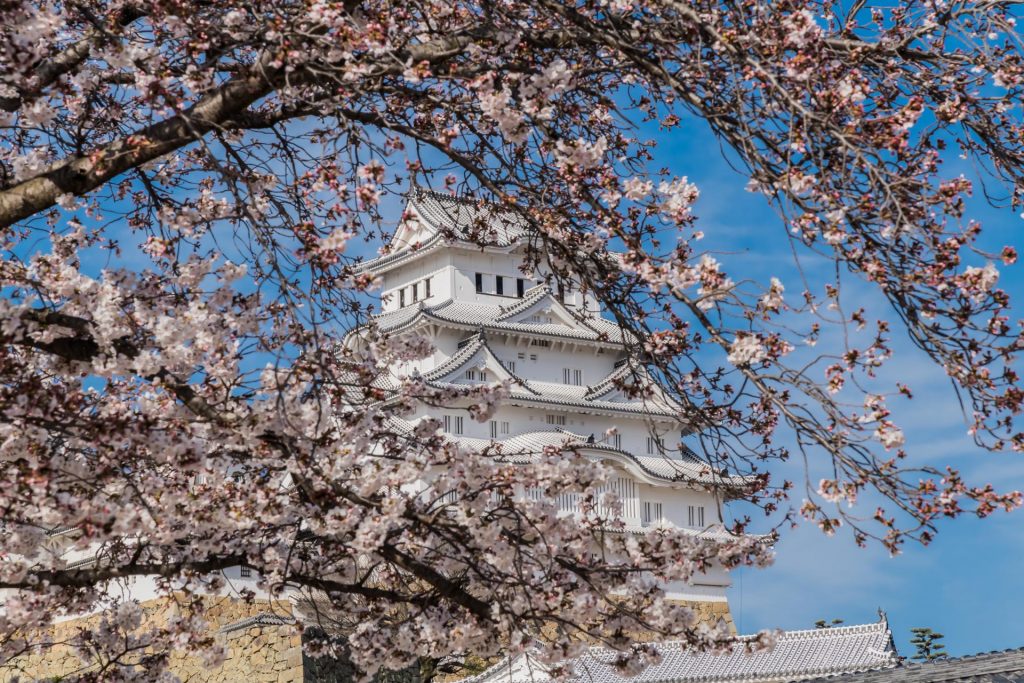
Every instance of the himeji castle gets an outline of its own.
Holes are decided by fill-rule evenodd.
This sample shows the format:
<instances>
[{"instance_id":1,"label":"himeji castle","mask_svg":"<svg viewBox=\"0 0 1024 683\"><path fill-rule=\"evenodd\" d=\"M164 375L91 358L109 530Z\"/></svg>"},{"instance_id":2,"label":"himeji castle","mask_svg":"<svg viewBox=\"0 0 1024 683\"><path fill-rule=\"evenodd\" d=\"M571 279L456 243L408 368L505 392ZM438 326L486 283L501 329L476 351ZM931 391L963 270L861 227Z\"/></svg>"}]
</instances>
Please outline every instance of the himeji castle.
<instances>
[{"instance_id":1,"label":"himeji castle","mask_svg":"<svg viewBox=\"0 0 1024 683\"><path fill-rule=\"evenodd\" d=\"M432 355L394 370L398 375L418 372L427 383L438 388L508 381L512 393L483 424L467 416L466 405L424 406L407 427L428 416L439 420L447 437L474 448L498 448L507 459L525 461L549 448L571 450L611 466L614 474L608 485L620 498L624 533L640 533L667 524L704 536L725 536L721 511L730 491L743 481L720 473L682 444L687 432L678 420L680 406L626 350L631 346L618 325L602 317L598 302L577 287L522 270L529 232L516 216L478 200L418 189L410 195L407 208L383 256L366 263L363 269L381 279L381 312L372 321L380 333L425 335L433 344ZM783 632L774 649L749 655L740 648L726 656L691 652L675 643L663 643L664 659L634 680L665 683L753 681L779 683L841 673L890 668L899 662L885 616L873 624ZM666 585L667 596L693 606L702 620L732 624L726 593L730 583L727 571L714 567L691 585ZM468 681L475 683L522 683L551 680L545 667L524 654L502 660ZM616 654L595 646L572 663L579 681L623 681L612 664ZM557 502L564 513L573 513L578 501L567 495Z\"/></svg>"},{"instance_id":2,"label":"himeji castle","mask_svg":"<svg viewBox=\"0 0 1024 683\"><path fill-rule=\"evenodd\" d=\"M516 216L475 200L416 189L383 255L362 264L363 271L380 279L381 309L368 323L349 332L345 344L360 344L370 329L389 335L425 335L433 344L430 356L391 369L394 376L416 373L429 385L441 389L506 382L511 392L483 423L470 417L467 403L422 407L393 426L411 431L419 419L436 418L447 438L475 449L495 449L512 462L528 462L542 452L572 451L609 466L613 475L604 486L621 500L617 530L638 535L667 524L709 538L726 537L721 508L743 480L721 474L682 444L689 435L678 419L680 406L627 350L637 343L603 315L597 301L573 285L522 270L529 232ZM315 627L316 598L296 593L271 597L259 585L260 577L250 567L236 566L221 571L225 589L206 599L210 636L226 647L227 659L213 670L188 657L171 661L171 672L188 681L270 683L355 680L356 674L347 660L304 656L296 621ZM885 617L873 624L781 633L774 649L747 655L741 648L723 655L688 651L680 643L656 643L664 658L634 680L650 683L786 683L851 672L888 671L899 663ZM664 586L669 597L692 606L702 622L734 628L726 593L731 581L726 570L712 567L692 584ZM64 647L55 647L0 666L0 682L76 676L81 663ZM523 683L552 680L546 668L525 652L495 662L466 683ZM174 606L157 596L155 576L111 582L107 590L142 605L155 625L174 618ZM81 530L66 526L47 533L47 547L74 568L89 568L102 560L96 548L69 550ZM578 681L618 681L611 652L595 646L572 662ZM96 628L93 615L63 618L46 636L59 644L80 629ZM387 680L420 683L418 666L388 674ZM556 502L565 515L576 512L580 496L565 494ZM381 377L379 400L395 399L399 385Z\"/></svg>"},{"instance_id":3,"label":"himeji castle","mask_svg":"<svg viewBox=\"0 0 1024 683\"><path fill-rule=\"evenodd\" d=\"M477 201L419 189L410 195L408 206L384 255L365 264L364 269L381 280L381 312L373 321L380 333L425 335L435 348L430 356L395 370L401 373L419 372L428 384L441 388L507 381L512 390L493 416L482 424L470 418L464 405L425 407L410 422L429 416L439 420L447 436L470 447L499 449L504 458L526 460L550 448L571 450L611 466L614 473L608 486L618 496L626 532L639 533L666 523L703 535L724 535L720 514L723 492L743 481L723 476L685 447L678 417L680 406L653 381L642 365L628 355L620 327L601 316L597 299L568 283L556 284L543 273L523 273L527 231L516 216ZM729 579L725 570L712 569L697 584L668 586L669 597L695 604L705 618L730 620L726 596ZM578 496L564 494L557 504L566 513L574 512Z\"/></svg>"}]
</instances>

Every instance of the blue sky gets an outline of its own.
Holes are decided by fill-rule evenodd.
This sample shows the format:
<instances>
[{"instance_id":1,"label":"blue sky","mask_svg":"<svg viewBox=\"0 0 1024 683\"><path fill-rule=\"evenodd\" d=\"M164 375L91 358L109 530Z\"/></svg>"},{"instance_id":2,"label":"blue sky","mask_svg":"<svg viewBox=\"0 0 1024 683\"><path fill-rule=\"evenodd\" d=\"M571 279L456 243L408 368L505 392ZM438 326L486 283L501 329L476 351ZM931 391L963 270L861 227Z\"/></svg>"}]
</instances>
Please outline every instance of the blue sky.
<instances>
[{"instance_id":1,"label":"blue sky","mask_svg":"<svg viewBox=\"0 0 1024 683\"><path fill-rule=\"evenodd\" d=\"M909 628L926 625L946 635L947 650L956 655L1024 646L1024 593L1019 590L1024 557L1024 513L998 513L986 520L967 517L941 525L937 540L929 546L909 545L901 555L892 557L880 547L857 548L847 534L829 538L808 525L782 534L774 567L738 572L730 593L731 609L741 633L765 628L811 628L815 620L840 618L849 624L876 621L878 608L886 611L900 652L911 655ZM715 139L698 124L669 135L662 134L654 166L667 165L674 174L687 175L702 191L695 210L708 247L730 252L719 257L734 280L743 277L765 282L773 274L787 283L794 271L784 225L762 197L745 191L746 179L727 164ZM987 453L976 448L969 438L956 399L943 373L895 331L895 358L885 366L881 379L887 382L908 381L916 393L914 400L891 406L907 434L909 451L916 462L959 467L972 483L993 483L999 489L1024 489L1024 455ZM985 224L985 245L1013 244L1023 219L1010 211L978 206L972 215ZM1020 267L1001 267L1001 285L1018 301L1024 294ZM870 287L847 279L859 302L880 311L886 305ZM797 465L791 465L789 475L802 477ZM795 296L800 290L795 280L788 291Z\"/></svg>"}]
</instances>

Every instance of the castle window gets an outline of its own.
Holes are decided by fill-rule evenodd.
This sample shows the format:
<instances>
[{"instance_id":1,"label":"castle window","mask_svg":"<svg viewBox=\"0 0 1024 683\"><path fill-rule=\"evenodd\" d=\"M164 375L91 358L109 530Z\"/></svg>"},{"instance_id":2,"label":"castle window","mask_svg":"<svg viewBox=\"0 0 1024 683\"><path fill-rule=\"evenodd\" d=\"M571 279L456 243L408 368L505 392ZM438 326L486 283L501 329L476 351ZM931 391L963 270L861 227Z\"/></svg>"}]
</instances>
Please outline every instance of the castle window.
<instances>
[{"instance_id":1,"label":"castle window","mask_svg":"<svg viewBox=\"0 0 1024 683\"><path fill-rule=\"evenodd\" d=\"M562 426L566 425L566 415L561 415L547 414L546 417L546 423L550 425Z\"/></svg>"},{"instance_id":2,"label":"castle window","mask_svg":"<svg viewBox=\"0 0 1024 683\"><path fill-rule=\"evenodd\" d=\"M251 578L252 574L252 569L247 566L241 566L240 569L240 574L241 578Z\"/></svg>"},{"instance_id":3,"label":"castle window","mask_svg":"<svg viewBox=\"0 0 1024 683\"><path fill-rule=\"evenodd\" d=\"M521 360L525 360L526 358L526 354L523 352L519 352L517 355L518 359Z\"/></svg>"},{"instance_id":4,"label":"castle window","mask_svg":"<svg viewBox=\"0 0 1024 683\"><path fill-rule=\"evenodd\" d=\"M505 435L509 434L510 430L510 423L507 421L501 421L501 434Z\"/></svg>"},{"instance_id":5,"label":"castle window","mask_svg":"<svg viewBox=\"0 0 1024 683\"><path fill-rule=\"evenodd\" d=\"M622 437L621 433L615 433L613 436L613 446L617 449L621 450L622 446Z\"/></svg>"},{"instance_id":6,"label":"castle window","mask_svg":"<svg viewBox=\"0 0 1024 683\"><path fill-rule=\"evenodd\" d=\"M649 526L663 522L663 504L659 502L644 501L642 505L641 518L641 522L643 526Z\"/></svg>"},{"instance_id":7,"label":"castle window","mask_svg":"<svg viewBox=\"0 0 1024 683\"><path fill-rule=\"evenodd\" d=\"M504 277L499 275L500 276L496 276L496 294L500 296L504 296Z\"/></svg>"},{"instance_id":8,"label":"castle window","mask_svg":"<svg viewBox=\"0 0 1024 683\"><path fill-rule=\"evenodd\" d=\"M531 341L531 346L546 348L551 346L551 342L548 340L535 339Z\"/></svg>"},{"instance_id":9,"label":"castle window","mask_svg":"<svg viewBox=\"0 0 1024 683\"><path fill-rule=\"evenodd\" d=\"M649 436L647 439L647 453L652 455L662 453L664 452L664 446L662 441L659 437L653 436Z\"/></svg>"},{"instance_id":10,"label":"castle window","mask_svg":"<svg viewBox=\"0 0 1024 683\"><path fill-rule=\"evenodd\" d=\"M705 524L705 510L704 506L692 506L688 506L688 524L692 527L703 527Z\"/></svg>"},{"instance_id":11,"label":"castle window","mask_svg":"<svg viewBox=\"0 0 1024 683\"><path fill-rule=\"evenodd\" d=\"M497 421L489 421L490 433L490 439L496 439L498 435L498 425Z\"/></svg>"},{"instance_id":12,"label":"castle window","mask_svg":"<svg viewBox=\"0 0 1024 683\"><path fill-rule=\"evenodd\" d=\"M475 381L477 378L477 370L468 370L464 373L467 380Z\"/></svg>"},{"instance_id":13,"label":"castle window","mask_svg":"<svg viewBox=\"0 0 1024 683\"><path fill-rule=\"evenodd\" d=\"M418 300L418 283L413 283L411 287L411 299L412 303L416 303Z\"/></svg>"},{"instance_id":14,"label":"castle window","mask_svg":"<svg viewBox=\"0 0 1024 683\"><path fill-rule=\"evenodd\" d=\"M454 433L458 435L463 435L463 430L464 418L461 416L456 416L454 421L455 425L454 424L455 429Z\"/></svg>"},{"instance_id":15,"label":"castle window","mask_svg":"<svg viewBox=\"0 0 1024 683\"><path fill-rule=\"evenodd\" d=\"M530 354L530 360L533 361L537 361L538 357L537 354Z\"/></svg>"},{"instance_id":16,"label":"castle window","mask_svg":"<svg viewBox=\"0 0 1024 683\"><path fill-rule=\"evenodd\" d=\"M431 298L431 279L427 277L424 281L424 298Z\"/></svg>"},{"instance_id":17,"label":"castle window","mask_svg":"<svg viewBox=\"0 0 1024 683\"><path fill-rule=\"evenodd\" d=\"M517 278L516 283L516 294L518 298L523 298L525 291L525 281L521 278Z\"/></svg>"},{"instance_id":18,"label":"castle window","mask_svg":"<svg viewBox=\"0 0 1024 683\"><path fill-rule=\"evenodd\" d=\"M509 372L514 373L516 372L516 366L515 361L509 360L510 361L506 361L506 365L509 371Z\"/></svg>"},{"instance_id":19,"label":"castle window","mask_svg":"<svg viewBox=\"0 0 1024 683\"><path fill-rule=\"evenodd\" d=\"M483 274L479 272L475 274L475 287L477 293L483 293Z\"/></svg>"},{"instance_id":20,"label":"castle window","mask_svg":"<svg viewBox=\"0 0 1024 683\"><path fill-rule=\"evenodd\" d=\"M443 415L443 428L446 433L451 433L451 415Z\"/></svg>"},{"instance_id":21,"label":"castle window","mask_svg":"<svg viewBox=\"0 0 1024 683\"><path fill-rule=\"evenodd\" d=\"M404 288L399 291L399 307L405 307L406 303L405 292Z\"/></svg>"},{"instance_id":22,"label":"castle window","mask_svg":"<svg viewBox=\"0 0 1024 683\"><path fill-rule=\"evenodd\" d=\"M581 369L563 368L563 383L569 385L582 386L583 382L582 373Z\"/></svg>"}]
</instances>

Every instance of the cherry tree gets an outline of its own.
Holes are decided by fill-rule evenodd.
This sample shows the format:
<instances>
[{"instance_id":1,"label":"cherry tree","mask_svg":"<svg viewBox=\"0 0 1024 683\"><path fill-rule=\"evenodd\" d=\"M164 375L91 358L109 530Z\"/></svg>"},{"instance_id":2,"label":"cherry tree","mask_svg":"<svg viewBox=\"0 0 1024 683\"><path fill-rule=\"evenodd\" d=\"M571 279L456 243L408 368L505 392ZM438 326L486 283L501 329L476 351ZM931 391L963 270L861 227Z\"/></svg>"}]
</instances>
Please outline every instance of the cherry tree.
<instances>
[{"instance_id":1,"label":"cherry tree","mask_svg":"<svg viewBox=\"0 0 1024 683\"><path fill-rule=\"evenodd\" d=\"M710 542L667 530L638 537L612 533L596 506L579 520L559 517L550 505L515 495L523 487L580 492L603 480L603 469L572 453L548 452L534 465L516 465L454 445L428 420L409 433L393 426L418 403L468 399L483 420L503 397L501 385L444 396L413 375L402 379L401 401L382 405L376 382L389 366L425 353L424 342L367 333L367 345L341 345L346 330L366 322L374 280L360 269L352 244L380 244L396 221L387 208L412 182L479 197L530 224L528 265L579 283L632 335L631 349L685 405L678 419L699 433L699 449L716 466L750 482L739 495L770 514L792 508L827 531L849 524L859 542L929 541L937 519L1019 506L1021 494L966 480L955 470L907 465L904 437L886 402L913 389L899 383L879 392L894 335L906 336L948 374L979 449L1021 449L1024 437L1014 421L1024 399L1012 365L1022 341L998 272L1017 258L1012 245L990 254L980 246L981 225L965 213L973 182L946 168L951 154L973 160L986 182L984 198L1021 210L1024 199L1024 60L1011 2L716 2L672 0L279 0L176 2L11 0L0 7L0 275L4 287L0 371L0 505L5 533L0 555L0 661L15 659L58 617L97 611L103 627L74 642L97 677L154 680L174 650L195 651L214 667L222 656L200 611L145 630L137 606L112 599L104 587L114 580L151 575L169 596L217 590L224 567L251 565L270 592L305 591L353 621L345 633L353 661L368 672L426 657L533 647L553 662L596 640L622 651L622 668L633 672L657 655L630 640L639 631L710 648L729 646L729 634L697 624L690 609L666 602L658 581L688 579L713 562L729 567L769 561L765 545L743 534L751 520L738 518L733 542ZM834 280L787 292L780 281L750 282L730 276L727 258L702 248L694 184L662 171L657 148L640 130L699 120L709 126L779 213L778 239L834 264ZM840 305L844 277L869 282L889 302L891 321ZM784 440L833 473L802 485L772 477L774 465L790 455ZM98 560L86 568L69 566L51 539L67 528L72 548L96 550ZM860 518L840 505L863 494L883 504ZM408 493L400 484L425 479L436 496ZM793 350L822 340L811 362Z\"/></svg>"}]
</instances>

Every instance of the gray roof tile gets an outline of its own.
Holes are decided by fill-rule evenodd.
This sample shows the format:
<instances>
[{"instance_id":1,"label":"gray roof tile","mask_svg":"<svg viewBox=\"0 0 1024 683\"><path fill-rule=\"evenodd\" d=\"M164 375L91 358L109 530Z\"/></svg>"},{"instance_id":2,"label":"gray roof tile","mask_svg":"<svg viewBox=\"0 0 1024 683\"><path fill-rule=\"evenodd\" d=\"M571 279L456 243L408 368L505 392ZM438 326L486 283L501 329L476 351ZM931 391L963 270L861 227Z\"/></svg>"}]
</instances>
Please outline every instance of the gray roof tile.
<instances>
[{"instance_id":1,"label":"gray roof tile","mask_svg":"<svg viewBox=\"0 0 1024 683\"><path fill-rule=\"evenodd\" d=\"M897 660L887 622L883 620L874 624L782 632L773 649L747 653L740 647L726 654L693 651L673 642L658 644L663 659L634 678L622 678L613 665L617 652L601 647L593 647L572 662L575 676L569 680L580 683L723 683L729 682L772 683L799 681L835 674L894 666ZM550 680L543 666L527 655L521 655L504 661L464 683L539 683Z\"/></svg>"},{"instance_id":2,"label":"gray roof tile","mask_svg":"<svg viewBox=\"0 0 1024 683\"><path fill-rule=\"evenodd\" d=\"M529 234L529 226L520 215L491 203L468 197L461 197L418 188L409 195L408 207L416 212L434 231L433 235L418 245L416 249L397 248L392 252L363 263L360 269L368 271L377 271L420 256L445 245L445 239L453 239L478 248L485 245L504 249L513 246Z\"/></svg>"},{"instance_id":3,"label":"gray roof tile","mask_svg":"<svg viewBox=\"0 0 1024 683\"><path fill-rule=\"evenodd\" d=\"M374 316L372 321L381 331L394 333L411 327L423 319L456 325L505 332L513 332L548 337L583 340L610 345L622 346L622 331L612 322L593 315L578 319L579 325L574 327L567 325L551 323L529 323L510 320L515 316L545 298L553 298L546 286L537 286L528 291L523 300L515 300L523 305L501 306L449 299L428 307L422 303Z\"/></svg>"},{"instance_id":4,"label":"gray roof tile","mask_svg":"<svg viewBox=\"0 0 1024 683\"><path fill-rule=\"evenodd\" d=\"M810 683L885 683L1024 683L1024 648L984 653L956 658L942 659L924 663L903 662L898 667L873 670L816 680Z\"/></svg>"}]
</instances>

